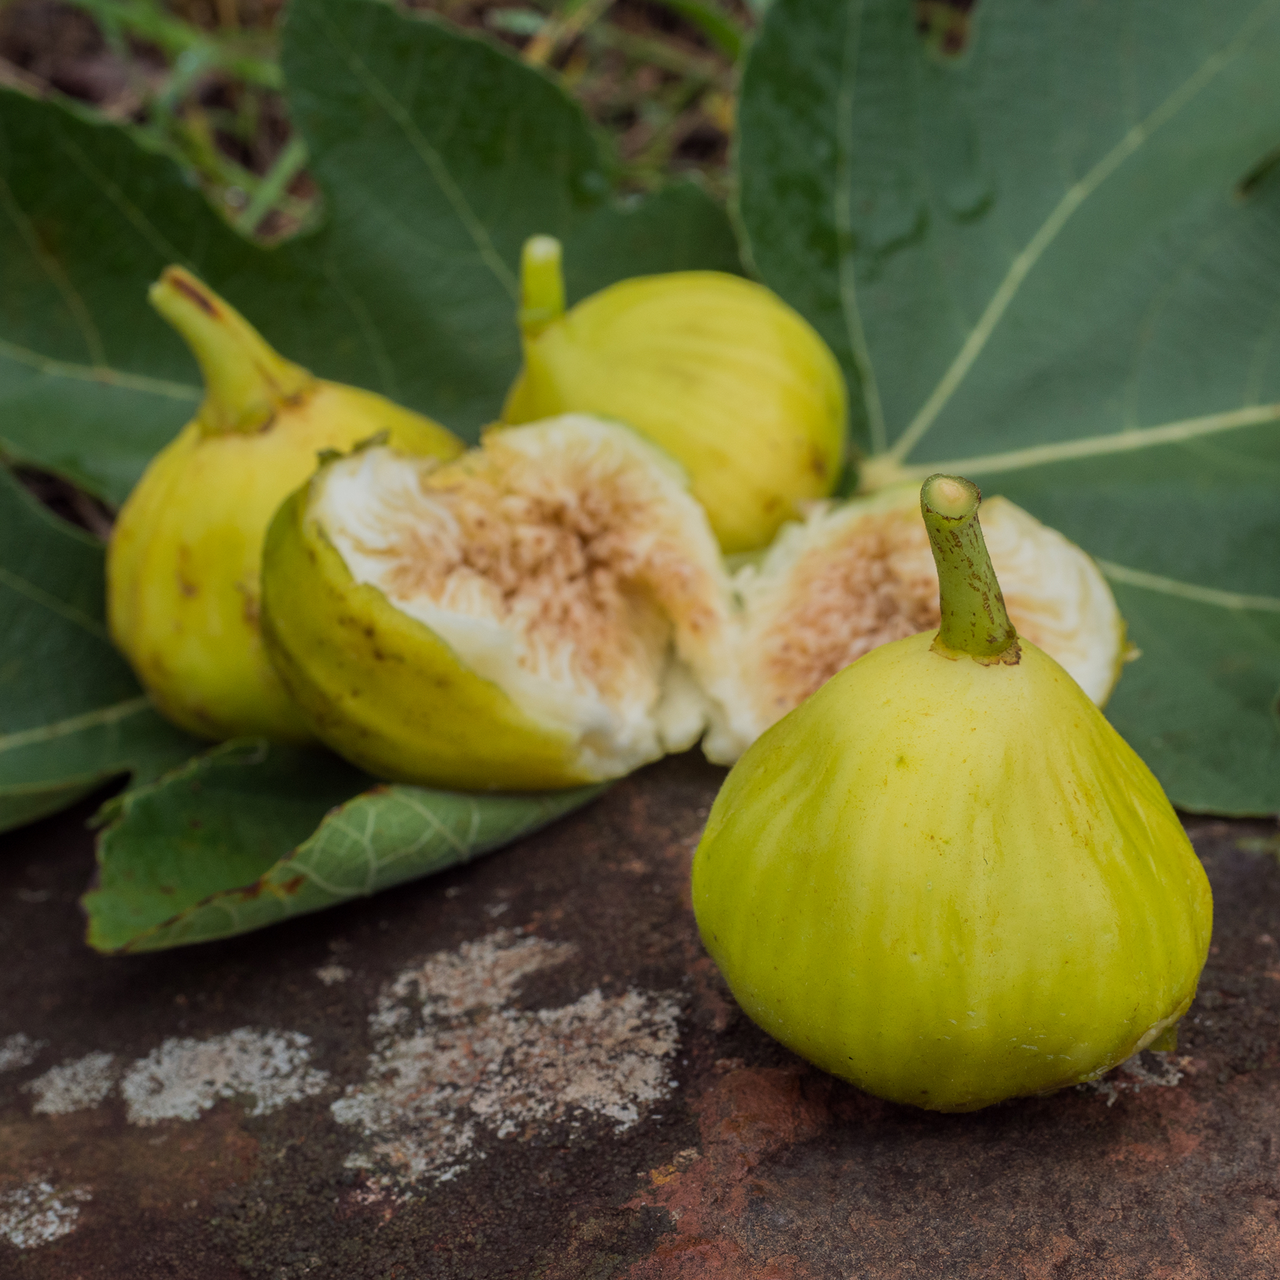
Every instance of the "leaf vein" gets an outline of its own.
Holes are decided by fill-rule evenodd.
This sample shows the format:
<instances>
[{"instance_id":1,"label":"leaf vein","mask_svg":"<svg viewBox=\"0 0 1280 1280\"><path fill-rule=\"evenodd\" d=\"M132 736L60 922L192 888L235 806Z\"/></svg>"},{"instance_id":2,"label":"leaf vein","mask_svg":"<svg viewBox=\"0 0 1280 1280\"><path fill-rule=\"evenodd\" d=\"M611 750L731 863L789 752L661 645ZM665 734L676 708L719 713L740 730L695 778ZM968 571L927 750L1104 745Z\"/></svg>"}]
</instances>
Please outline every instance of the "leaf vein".
<instances>
[{"instance_id":1,"label":"leaf vein","mask_svg":"<svg viewBox=\"0 0 1280 1280\"><path fill-rule=\"evenodd\" d=\"M194 271L194 266L184 254L170 243L145 214L126 196L121 188L94 166L79 146L70 140L64 133L59 133L60 148L84 174L91 180L160 257L170 262L177 262Z\"/></svg>"},{"instance_id":2,"label":"leaf vein","mask_svg":"<svg viewBox=\"0 0 1280 1280\"><path fill-rule=\"evenodd\" d=\"M10 570L0 566L0 583L12 590L67 620L101 640L110 643L110 638L104 623Z\"/></svg>"},{"instance_id":3,"label":"leaf vein","mask_svg":"<svg viewBox=\"0 0 1280 1280\"><path fill-rule=\"evenodd\" d=\"M399 129L435 182L473 243L481 259L513 300L518 298L517 283L514 275L498 253L482 221L474 211L440 154L418 127L411 115L358 55L348 49L349 43L331 20L322 16L332 46L343 58L352 74L363 83L385 113Z\"/></svg>"},{"instance_id":4,"label":"leaf vein","mask_svg":"<svg viewBox=\"0 0 1280 1280\"><path fill-rule=\"evenodd\" d=\"M88 729L117 723L149 708L151 704L147 696L144 695L100 708L47 725L0 736L0 753L49 741Z\"/></svg>"},{"instance_id":5,"label":"leaf vein","mask_svg":"<svg viewBox=\"0 0 1280 1280\"><path fill-rule=\"evenodd\" d=\"M899 467L883 473L893 481L922 479L936 472L969 475L988 475L1023 470L1034 467L1187 442L1223 432L1280 421L1280 403L1244 406L1239 409L1143 428L1131 428L1105 436L1088 437L963 459Z\"/></svg>"},{"instance_id":6,"label":"leaf vein","mask_svg":"<svg viewBox=\"0 0 1280 1280\"><path fill-rule=\"evenodd\" d=\"M1081 205L1161 128L1168 123L1214 79L1243 48L1257 21L1269 6L1261 4L1228 45L1209 54L1200 67L1142 121L1130 127L1120 139L1083 177L1071 185L1013 261L974 327L969 332L954 359L888 455L893 462L901 462L927 433L970 371L1026 279Z\"/></svg>"},{"instance_id":7,"label":"leaf vein","mask_svg":"<svg viewBox=\"0 0 1280 1280\"><path fill-rule=\"evenodd\" d=\"M28 216L21 207L7 182L0 178L0 202L29 252L56 288L81 335L93 366L103 366L107 364L104 345L92 315L80 294L58 260L43 247Z\"/></svg>"},{"instance_id":8,"label":"leaf vein","mask_svg":"<svg viewBox=\"0 0 1280 1280\"><path fill-rule=\"evenodd\" d=\"M1135 569L1100 559L1097 563L1104 574L1113 581L1232 610L1276 613L1280 613L1280 598L1231 592L1202 586Z\"/></svg>"},{"instance_id":9,"label":"leaf vein","mask_svg":"<svg viewBox=\"0 0 1280 1280\"><path fill-rule=\"evenodd\" d=\"M58 360L0 338L0 357L24 364L48 375L143 392L181 401L196 402L202 398L203 392L195 386L126 372L103 365L93 366Z\"/></svg>"},{"instance_id":10,"label":"leaf vein","mask_svg":"<svg viewBox=\"0 0 1280 1280\"><path fill-rule=\"evenodd\" d=\"M865 8L864 0L851 0L846 9L847 18L840 81L836 99L835 123L836 147L833 193L833 219L837 239L838 287L842 313L867 418L872 452L882 453L888 444L883 409L857 298L853 225L852 172L854 145L854 99L857 80L856 64L860 46L861 26Z\"/></svg>"}]
</instances>

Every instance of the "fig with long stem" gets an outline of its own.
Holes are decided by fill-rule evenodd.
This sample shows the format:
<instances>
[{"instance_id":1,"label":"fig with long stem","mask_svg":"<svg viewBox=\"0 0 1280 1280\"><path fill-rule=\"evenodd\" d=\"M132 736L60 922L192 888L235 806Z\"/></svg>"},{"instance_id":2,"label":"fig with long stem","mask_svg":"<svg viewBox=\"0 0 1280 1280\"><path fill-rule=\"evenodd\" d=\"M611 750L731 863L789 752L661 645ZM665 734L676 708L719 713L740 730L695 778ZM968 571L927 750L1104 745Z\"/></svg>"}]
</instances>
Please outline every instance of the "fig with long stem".
<instances>
[{"instance_id":1,"label":"fig with long stem","mask_svg":"<svg viewBox=\"0 0 1280 1280\"><path fill-rule=\"evenodd\" d=\"M783 522L796 517L802 503L829 495L839 479L844 453L846 398L842 375L833 354L809 324L770 290L732 274L710 271L679 272L622 280L567 309L559 241L549 236L532 236L523 247L520 321L525 365L509 392L502 413L504 423L525 423L569 412L589 413L625 423L680 461L724 551L742 552L766 545Z\"/></svg>"},{"instance_id":2,"label":"fig with long stem","mask_svg":"<svg viewBox=\"0 0 1280 1280\"><path fill-rule=\"evenodd\" d=\"M120 512L107 553L108 609L111 634L161 711L188 731L212 739L259 734L275 739L301 741L312 735L268 662L259 631L259 581L263 540L275 508L315 469L318 451L347 448L383 432L403 450L447 459L463 451L462 443L442 426L375 393L321 379L277 353L243 316L187 270L171 265L149 291L150 303L184 337L203 373L206 394L194 418L152 461Z\"/></svg>"}]
</instances>

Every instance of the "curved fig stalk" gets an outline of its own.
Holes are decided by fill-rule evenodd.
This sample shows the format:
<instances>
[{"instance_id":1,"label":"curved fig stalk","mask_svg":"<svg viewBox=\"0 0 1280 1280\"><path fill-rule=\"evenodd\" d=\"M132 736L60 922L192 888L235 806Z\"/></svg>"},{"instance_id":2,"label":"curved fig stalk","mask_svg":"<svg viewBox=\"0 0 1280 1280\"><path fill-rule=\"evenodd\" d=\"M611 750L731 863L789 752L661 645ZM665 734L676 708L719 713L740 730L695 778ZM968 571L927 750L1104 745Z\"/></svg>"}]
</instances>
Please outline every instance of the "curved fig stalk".
<instances>
[{"instance_id":1,"label":"curved fig stalk","mask_svg":"<svg viewBox=\"0 0 1280 1280\"><path fill-rule=\"evenodd\" d=\"M178 266L168 266L147 294L152 305L183 337L200 365L207 393L195 417L206 434L255 433L269 426L281 408L296 403L316 385L312 373L280 356L239 313L190 273Z\"/></svg>"},{"instance_id":2,"label":"curved fig stalk","mask_svg":"<svg viewBox=\"0 0 1280 1280\"><path fill-rule=\"evenodd\" d=\"M941 625L932 649L954 659L964 654L983 664L1017 665L1020 655L1016 629L1010 622L977 516L981 493L976 485L964 478L937 474L925 480L921 492L921 507L939 577Z\"/></svg>"}]
</instances>

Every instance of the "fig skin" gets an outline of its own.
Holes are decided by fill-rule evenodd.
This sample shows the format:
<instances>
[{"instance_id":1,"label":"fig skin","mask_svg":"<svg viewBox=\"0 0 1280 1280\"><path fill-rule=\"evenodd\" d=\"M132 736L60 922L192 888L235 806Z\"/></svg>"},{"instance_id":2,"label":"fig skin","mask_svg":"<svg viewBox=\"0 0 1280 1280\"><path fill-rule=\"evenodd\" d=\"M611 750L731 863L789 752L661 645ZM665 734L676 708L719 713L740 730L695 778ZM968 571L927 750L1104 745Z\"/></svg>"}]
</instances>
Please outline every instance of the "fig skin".
<instances>
[{"instance_id":1,"label":"fig skin","mask_svg":"<svg viewBox=\"0 0 1280 1280\"><path fill-rule=\"evenodd\" d=\"M732 765L752 741L839 670L873 647L937 625L938 578L915 484L836 504L815 504L803 523L787 525L764 554L741 558L732 581L739 604L738 736L718 735L703 742L712 763ZM1104 575L1083 550L1003 497L984 498L979 514L993 565L998 571L1010 616L1018 629L1068 670L1099 708L1105 705L1131 653L1124 623Z\"/></svg>"},{"instance_id":2,"label":"fig skin","mask_svg":"<svg viewBox=\"0 0 1280 1280\"><path fill-rule=\"evenodd\" d=\"M800 504L830 495L840 477L845 447L846 391L836 358L809 324L767 288L733 275L707 271L673 273L626 280L597 292L565 313L558 241L539 235L526 244L524 259L524 367L507 395L502 421L514 425L574 411L622 421L680 461L725 553L747 552L767 545L783 522L797 517Z\"/></svg>"},{"instance_id":3,"label":"fig skin","mask_svg":"<svg viewBox=\"0 0 1280 1280\"><path fill-rule=\"evenodd\" d=\"M971 556L967 573L990 612L969 611L973 643L960 650L943 574L944 624L951 646L930 631L884 645L859 658L763 735L734 767L716 800L693 864L693 904L703 940L742 1007L766 1031L818 1066L880 1097L933 1110L963 1111L1088 1080L1167 1034L1193 999L1209 945L1213 904L1206 876L1157 780L1065 671L1026 640L1001 649L998 622L1004 608L990 571L975 573Z\"/></svg>"},{"instance_id":4,"label":"fig skin","mask_svg":"<svg viewBox=\"0 0 1280 1280\"><path fill-rule=\"evenodd\" d=\"M107 551L108 619L112 636L163 715L191 733L214 740L256 734L280 741L307 742L313 737L267 659L259 633L259 582L263 537L277 507L315 468L317 451L348 448L383 431L403 450L450 458L462 452L464 444L443 427L372 392L322 380L278 355L238 313L187 271L170 266L150 292L151 301L187 339L205 374L206 397L194 419L153 459L119 513Z\"/></svg>"}]
</instances>

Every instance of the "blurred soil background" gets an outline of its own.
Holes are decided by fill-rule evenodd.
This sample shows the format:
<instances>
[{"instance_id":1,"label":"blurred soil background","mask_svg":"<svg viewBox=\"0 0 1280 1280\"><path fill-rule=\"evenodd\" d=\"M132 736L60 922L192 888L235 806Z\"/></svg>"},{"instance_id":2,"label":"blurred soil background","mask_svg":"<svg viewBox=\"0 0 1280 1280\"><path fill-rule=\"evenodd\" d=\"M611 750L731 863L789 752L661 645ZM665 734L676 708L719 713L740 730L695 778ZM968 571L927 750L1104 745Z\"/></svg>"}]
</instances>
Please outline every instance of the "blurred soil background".
<instances>
[{"instance_id":1,"label":"blurred soil background","mask_svg":"<svg viewBox=\"0 0 1280 1280\"><path fill-rule=\"evenodd\" d=\"M272 241L305 227L317 210L316 191L308 176L305 143L290 130L278 58L282 0L0 0L0 85L38 96L67 98L141 132L149 143L174 155L196 175L217 208L243 233ZM622 190L651 191L671 174L700 173L711 191L726 195L737 59L769 0L417 0L412 4L507 45L528 63L543 66L578 98L612 143Z\"/></svg>"},{"instance_id":2,"label":"blurred soil background","mask_svg":"<svg viewBox=\"0 0 1280 1280\"><path fill-rule=\"evenodd\" d=\"M318 212L317 192L308 175L305 143L290 130L278 57L284 0L0 0L0 85L36 96L68 99L140 132L148 144L167 151L190 169L227 220L248 236L274 241L306 227ZM530 64L542 66L578 98L613 146L620 189L631 192L651 191L672 175L696 174L716 196L729 195L729 160L738 64L770 0L410 0L410 4L504 43ZM963 49L972 0L915 0L919 23L939 52L953 55Z\"/></svg>"}]
</instances>

